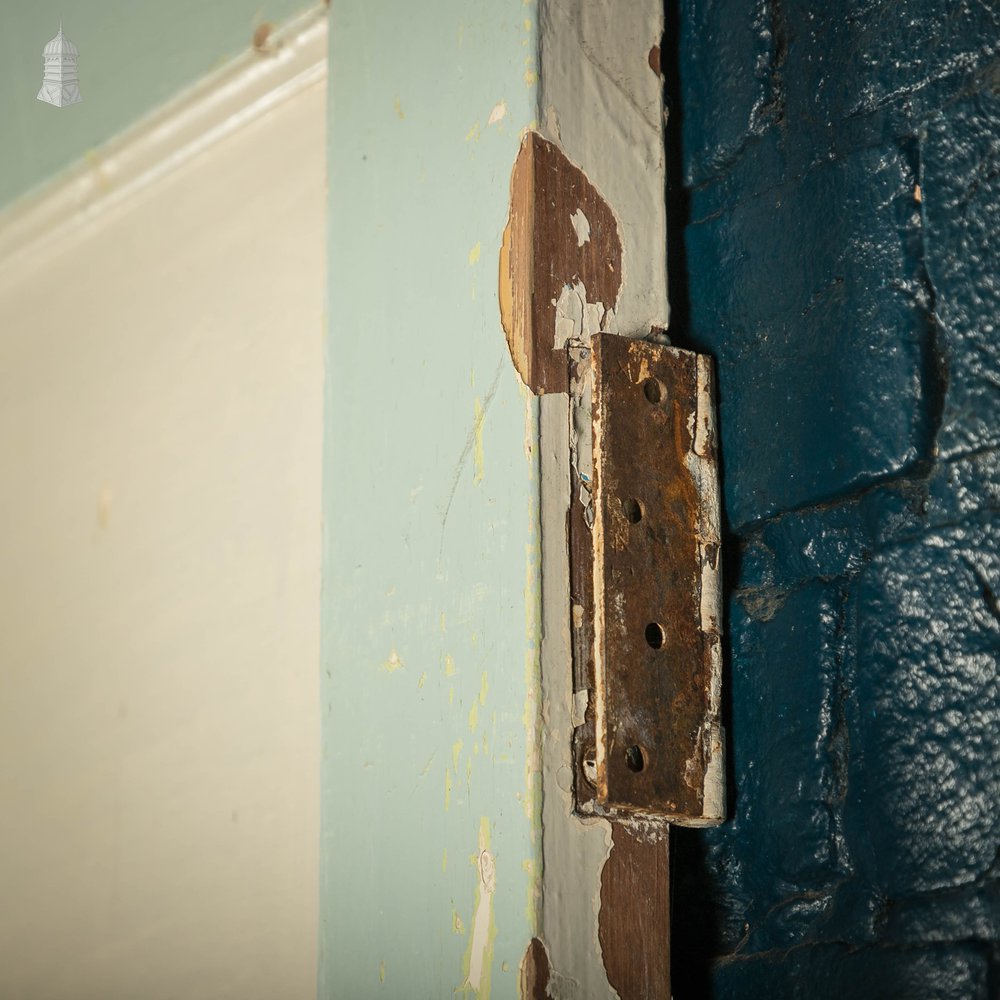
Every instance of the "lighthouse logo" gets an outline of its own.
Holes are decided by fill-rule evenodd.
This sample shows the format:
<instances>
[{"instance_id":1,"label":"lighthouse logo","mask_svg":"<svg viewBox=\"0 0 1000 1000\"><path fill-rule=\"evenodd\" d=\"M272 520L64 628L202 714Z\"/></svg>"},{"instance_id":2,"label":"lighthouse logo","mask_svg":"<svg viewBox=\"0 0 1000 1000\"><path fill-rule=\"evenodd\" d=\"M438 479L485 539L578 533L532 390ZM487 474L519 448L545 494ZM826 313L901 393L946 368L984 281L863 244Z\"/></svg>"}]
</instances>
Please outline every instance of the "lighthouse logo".
<instances>
[{"instance_id":1,"label":"lighthouse logo","mask_svg":"<svg viewBox=\"0 0 1000 1000\"><path fill-rule=\"evenodd\" d=\"M61 22L58 34L46 44L43 51L44 73L42 86L37 96L38 100L60 107L78 103L82 100L79 87L78 74L78 48L64 35Z\"/></svg>"}]
</instances>

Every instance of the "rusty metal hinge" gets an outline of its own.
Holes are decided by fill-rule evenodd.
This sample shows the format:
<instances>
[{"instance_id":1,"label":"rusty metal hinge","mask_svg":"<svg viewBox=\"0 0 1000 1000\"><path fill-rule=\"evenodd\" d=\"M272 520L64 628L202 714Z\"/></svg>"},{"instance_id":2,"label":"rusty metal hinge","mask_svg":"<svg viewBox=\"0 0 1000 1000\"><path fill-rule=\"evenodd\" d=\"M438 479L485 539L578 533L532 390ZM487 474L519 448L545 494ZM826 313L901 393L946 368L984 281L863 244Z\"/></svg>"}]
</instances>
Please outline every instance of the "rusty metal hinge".
<instances>
[{"instance_id":1,"label":"rusty metal hinge","mask_svg":"<svg viewBox=\"0 0 1000 1000\"><path fill-rule=\"evenodd\" d=\"M599 333L589 347L569 347L573 489L569 517L574 678L574 745L576 808L585 814L656 816L682 825L711 825L724 819L724 738L720 720L721 654L720 524L713 370L709 357L654 343Z\"/></svg>"}]
</instances>

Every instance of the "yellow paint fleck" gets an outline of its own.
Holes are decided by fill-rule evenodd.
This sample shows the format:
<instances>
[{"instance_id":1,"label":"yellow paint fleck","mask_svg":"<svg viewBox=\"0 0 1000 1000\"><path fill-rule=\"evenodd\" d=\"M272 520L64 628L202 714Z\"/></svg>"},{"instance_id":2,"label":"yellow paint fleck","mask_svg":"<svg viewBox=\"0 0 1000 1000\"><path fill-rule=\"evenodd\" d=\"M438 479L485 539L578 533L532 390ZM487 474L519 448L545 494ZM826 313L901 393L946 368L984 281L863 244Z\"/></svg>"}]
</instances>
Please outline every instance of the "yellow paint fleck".
<instances>
[{"instance_id":1,"label":"yellow paint fleck","mask_svg":"<svg viewBox=\"0 0 1000 1000\"><path fill-rule=\"evenodd\" d=\"M425 684L427 679L427 674L425 670L421 674L418 680L418 688L423 688Z\"/></svg>"},{"instance_id":2,"label":"yellow paint fleck","mask_svg":"<svg viewBox=\"0 0 1000 1000\"><path fill-rule=\"evenodd\" d=\"M537 82L537 74L534 69L530 68L524 72L524 80L527 86L534 86Z\"/></svg>"},{"instance_id":3,"label":"yellow paint fleck","mask_svg":"<svg viewBox=\"0 0 1000 1000\"><path fill-rule=\"evenodd\" d=\"M433 753L428 759L424 767L420 773L420 777L426 776L429 772L435 755Z\"/></svg>"},{"instance_id":4,"label":"yellow paint fleck","mask_svg":"<svg viewBox=\"0 0 1000 1000\"><path fill-rule=\"evenodd\" d=\"M479 705L478 701L474 701L469 713L468 720L470 732L475 733L478 726L478 713Z\"/></svg>"},{"instance_id":5,"label":"yellow paint fleck","mask_svg":"<svg viewBox=\"0 0 1000 1000\"><path fill-rule=\"evenodd\" d=\"M481 133L481 124L477 121L465 136L465 142L478 141Z\"/></svg>"},{"instance_id":6,"label":"yellow paint fleck","mask_svg":"<svg viewBox=\"0 0 1000 1000\"><path fill-rule=\"evenodd\" d=\"M452 751L452 768L457 774L458 768L458 764L460 755L463 748L463 739L459 739L453 744Z\"/></svg>"},{"instance_id":7,"label":"yellow paint fleck","mask_svg":"<svg viewBox=\"0 0 1000 1000\"><path fill-rule=\"evenodd\" d=\"M479 484L484 478L483 426L485 413L480 399L476 397L474 403L474 429L475 433L474 456L474 484Z\"/></svg>"},{"instance_id":8,"label":"yellow paint fleck","mask_svg":"<svg viewBox=\"0 0 1000 1000\"><path fill-rule=\"evenodd\" d=\"M449 677L456 675L456 669L453 658L450 654L445 656L445 675Z\"/></svg>"},{"instance_id":9,"label":"yellow paint fleck","mask_svg":"<svg viewBox=\"0 0 1000 1000\"><path fill-rule=\"evenodd\" d=\"M386 975L386 964L384 960L381 960L379 968L379 977L380 983L384 984Z\"/></svg>"},{"instance_id":10,"label":"yellow paint fleck","mask_svg":"<svg viewBox=\"0 0 1000 1000\"><path fill-rule=\"evenodd\" d=\"M531 31L532 27L532 22L530 18L525 18L523 22L523 27L525 31Z\"/></svg>"},{"instance_id":11,"label":"yellow paint fleck","mask_svg":"<svg viewBox=\"0 0 1000 1000\"><path fill-rule=\"evenodd\" d=\"M387 660L382 665L382 669L387 672L392 673L402 668L404 664L394 646Z\"/></svg>"},{"instance_id":12,"label":"yellow paint fleck","mask_svg":"<svg viewBox=\"0 0 1000 1000\"><path fill-rule=\"evenodd\" d=\"M444 611L441 611L439 619L439 629L441 633L446 633L446 616Z\"/></svg>"},{"instance_id":13,"label":"yellow paint fleck","mask_svg":"<svg viewBox=\"0 0 1000 1000\"><path fill-rule=\"evenodd\" d=\"M397 116L402 121L405 117L401 104L398 98L394 100L394 109Z\"/></svg>"},{"instance_id":14,"label":"yellow paint fleck","mask_svg":"<svg viewBox=\"0 0 1000 1000\"><path fill-rule=\"evenodd\" d=\"M475 265L480 260L481 254L481 241L476 243L469 253L468 260L470 265Z\"/></svg>"},{"instance_id":15,"label":"yellow paint fleck","mask_svg":"<svg viewBox=\"0 0 1000 1000\"><path fill-rule=\"evenodd\" d=\"M480 743L473 743L473 754L478 757L480 750Z\"/></svg>"},{"instance_id":16,"label":"yellow paint fleck","mask_svg":"<svg viewBox=\"0 0 1000 1000\"><path fill-rule=\"evenodd\" d=\"M453 909L452 929L454 934L461 935L465 935L465 929L460 916L457 911L458 910Z\"/></svg>"},{"instance_id":17,"label":"yellow paint fleck","mask_svg":"<svg viewBox=\"0 0 1000 1000\"><path fill-rule=\"evenodd\" d=\"M466 773L467 785L471 792L471 781L473 766L472 759L471 757L467 759Z\"/></svg>"},{"instance_id":18,"label":"yellow paint fleck","mask_svg":"<svg viewBox=\"0 0 1000 1000\"><path fill-rule=\"evenodd\" d=\"M479 694L479 703L484 706L485 706L489 687L487 671L484 671L482 675L481 684Z\"/></svg>"}]
</instances>

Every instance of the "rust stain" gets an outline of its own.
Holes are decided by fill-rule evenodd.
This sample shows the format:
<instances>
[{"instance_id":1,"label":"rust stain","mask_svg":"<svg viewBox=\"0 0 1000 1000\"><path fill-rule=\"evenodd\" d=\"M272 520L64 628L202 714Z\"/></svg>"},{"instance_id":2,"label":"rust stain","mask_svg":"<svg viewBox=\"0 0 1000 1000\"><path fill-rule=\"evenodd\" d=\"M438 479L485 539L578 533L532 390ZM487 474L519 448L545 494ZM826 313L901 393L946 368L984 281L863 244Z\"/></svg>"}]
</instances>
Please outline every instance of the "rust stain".
<instances>
[{"instance_id":1,"label":"rust stain","mask_svg":"<svg viewBox=\"0 0 1000 1000\"><path fill-rule=\"evenodd\" d=\"M706 360L695 353L601 334L593 339L594 387L594 600L595 724L598 803L613 809L662 815L675 822L702 825L721 821L717 783L721 778L719 705L718 518L714 422L703 411L711 374Z\"/></svg>"},{"instance_id":2,"label":"rust stain","mask_svg":"<svg viewBox=\"0 0 1000 1000\"><path fill-rule=\"evenodd\" d=\"M578 165L573 164L558 147L532 131L524 136L511 176L510 210L500 252L499 291L501 318L514 364L525 384L536 394L567 391L567 373L564 344L556 341L557 302L567 289L586 299L580 304L585 313L589 306L604 318L614 313L622 283L622 246L617 222L609 206ZM580 218L590 227L586 241L579 238Z\"/></svg>"}]
</instances>

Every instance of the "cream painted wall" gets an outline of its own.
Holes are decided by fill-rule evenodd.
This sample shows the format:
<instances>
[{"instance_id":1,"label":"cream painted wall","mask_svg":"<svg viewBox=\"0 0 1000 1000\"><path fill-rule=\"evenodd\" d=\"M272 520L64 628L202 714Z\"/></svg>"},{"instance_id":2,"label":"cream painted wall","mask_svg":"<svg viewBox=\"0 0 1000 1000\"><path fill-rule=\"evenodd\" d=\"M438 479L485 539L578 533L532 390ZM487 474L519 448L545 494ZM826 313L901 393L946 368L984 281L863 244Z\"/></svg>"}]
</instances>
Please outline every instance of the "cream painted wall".
<instances>
[{"instance_id":1,"label":"cream painted wall","mask_svg":"<svg viewBox=\"0 0 1000 1000\"><path fill-rule=\"evenodd\" d=\"M75 1000L312 997L316 988L319 712L318 708L325 177L325 84L319 82L227 136L212 148L42 247L0 261L0 899L0 996Z\"/></svg>"}]
</instances>

